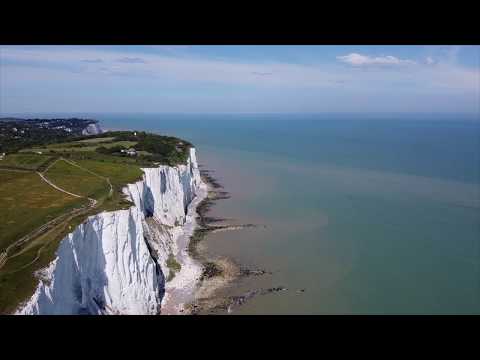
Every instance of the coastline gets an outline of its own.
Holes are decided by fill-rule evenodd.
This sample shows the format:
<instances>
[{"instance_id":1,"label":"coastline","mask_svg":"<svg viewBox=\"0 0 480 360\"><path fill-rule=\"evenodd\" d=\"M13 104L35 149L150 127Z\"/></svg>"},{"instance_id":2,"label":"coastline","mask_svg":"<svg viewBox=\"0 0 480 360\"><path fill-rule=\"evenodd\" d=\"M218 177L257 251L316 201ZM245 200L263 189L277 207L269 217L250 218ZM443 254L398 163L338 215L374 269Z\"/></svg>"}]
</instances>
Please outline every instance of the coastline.
<instances>
[{"instance_id":1,"label":"coastline","mask_svg":"<svg viewBox=\"0 0 480 360\"><path fill-rule=\"evenodd\" d=\"M223 220L219 219L208 218L206 214L212 205L218 200L229 198L226 192L220 191L222 187L215 179L208 175L208 171L200 170L202 183L198 194L188 207L187 220L184 226L184 231L177 241L177 246L181 249L176 260L181 264L181 269L170 282L166 283L164 297L162 301L161 315L193 315L219 305L212 299L215 293L229 284L240 275L240 268L232 260L224 258L216 258L207 253L201 244L201 240L210 232L228 230L230 226L212 226L210 223ZM232 228L239 229L238 225Z\"/></svg>"},{"instance_id":2,"label":"coastline","mask_svg":"<svg viewBox=\"0 0 480 360\"><path fill-rule=\"evenodd\" d=\"M232 300L228 297L217 296L217 291L226 287L241 276L252 275L252 271L243 269L230 258L216 256L206 251L206 247L202 240L207 234L222 231L235 230L257 226L252 224L227 224L229 219L208 217L207 213L216 201L231 198L215 178L210 175L211 171L198 169L193 151L193 157L197 173L195 181L189 183L192 188L192 195L186 209L179 210L184 216L181 228L169 218L166 226L170 228L173 242L170 246L170 252L179 268L175 272L163 256L162 265L168 267L165 278L159 282L163 288L163 293L156 303L158 314L172 315L177 314L197 314L226 309ZM44 313L60 310L59 314L71 311L68 306L77 306L78 299L64 287L60 288L54 283L62 284L63 276L71 271L67 266L72 256L76 257L80 253L98 252L97 261L88 262L88 257L82 256L88 263L79 267L92 272L92 276L100 282L103 277L116 276L116 280L123 282L122 276L127 274L117 274L114 270L119 268L116 263L111 266L99 265L106 261L122 261L123 252L113 259L106 259L105 253L112 253L109 249L116 246L113 242L106 241L118 235L104 231L103 223L113 223L109 228L115 228L132 223L124 219L126 213L139 219L145 217L144 232L148 227L149 210L146 206L155 196L151 193L152 199L144 199L145 187L153 186L160 175L149 172L147 168L142 168L144 174L141 181L127 185L121 189L123 194L130 196L134 206L127 209L103 212L96 217L88 217L76 233L68 234L68 239L63 238L62 256L56 250L56 257L49 265L44 277L40 278L32 297L17 306L16 313ZM85 308L79 310L105 314L117 313L111 302L111 294L122 308L119 313L140 313L145 309L137 307L139 298L125 305L123 296L116 299L118 286L107 292L108 299L102 297L102 293L95 292L86 296L95 302L95 309ZM127 249L141 252L140 256L150 254L157 265L158 254L153 256L152 250L158 251L137 228L132 236L146 240L146 248ZM105 244L99 247L96 240L98 236L105 237ZM87 232L90 242L76 241L77 237L85 237ZM147 296L148 307L155 292ZM59 294L55 299L49 297L52 293ZM71 295L67 303L62 303L63 299ZM104 273L105 268L114 272L108 274ZM90 290L81 288L82 293ZM58 304L66 305L59 309ZM60 256L63 260L58 266ZM142 264L148 267L148 261ZM138 209L138 214L131 209ZM104 270L96 269L97 265ZM126 234L131 234L127 228Z\"/></svg>"},{"instance_id":3,"label":"coastline","mask_svg":"<svg viewBox=\"0 0 480 360\"><path fill-rule=\"evenodd\" d=\"M223 222L232 219L209 217L207 214L216 201L230 198L229 192L223 191L223 186L211 174L212 170L200 170L202 182L207 185L207 196L199 203L196 211L198 215L198 225L190 239L189 246L189 256L202 264L202 273L198 281L190 303L184 304L181 313L191 315L226 314L233 312L234 308L242 305L253 297L286 291L287 287L281 286L252 289L239 295L234 295L227 290L227 294L223 291L243 278L269 275L273 273L262 268L249 269L230 257L215 255L210 252L203 241L209 233L214 233L222 231L238 230L256 227L266 227L265 225L253 224L229 224ZM304 292L306 289L301 289L296 292Z\"/></svg>"},{"instance_id":4,"label":"coastline","mask_svg":"<svg viewBox=\"0 0 480 360\"><path fill-rule=\"evenodd\" d=\"M207 214L212 206L219 200L226 199L230 197L227 192L223 191L223 186L218 183L216 179L211 176L209 170L200 170L202 182L207 185L207 195L200 203L197 208L198 226L195 230L190 239L188 250L190 257L202 264L202 273L198 281L196 290L192 301L185 306L184 310L184 314L195 315L213 309L219 305L218 301L215 297L216 292L224 288L240 276L240 267L233 260L223 257L215 257L211 254L207 252L202 240L210 233L220 229L228 229L228 226L216 225L212 225L212 223L225 220L207 217Z\"/></svg>"},{"instance_id":5,"label":"coastline","mask_svg":"<svg viewBox=\"0 0 480 360\"><path fill-rule=\"evenodd\" d=\"M212 170L200 170L202 182L206 185L207 193L205 197L200 201L196 209L197 219L197 225L193 233L189 238L188 249L189 257L201 265L202 272L196 280L196 287L191 297L190 302L182 304L182 308L177 313L188 315L213 314L219 311L227 311L231 305L235 302L231 297L222 296L218 296L217 293L226 288L234 282L244 276L264 274L268 272L261 270L252 270L244 269L231 258L223 256L216 256L208 252L206 247L203 241L208 234L220 231L238 230L249 227L255 227L258 225L252 224L234 225L224 224L220 225L215 223L223 222L228 219L208 217L207 214L212 206L219 200L230 199L229 195L211 174Z\"/></svg>"},{"instance_id":6,"label":"coastline","mask_svg":"<svg viewBox=\"0 0 480 360\"><path fill-rule=\"evenodd\" d=\"M197 166L194 149L190 149L189 166L142 168L144 173L141 180L122 187L121 191L130 201L128 208L101 212L88 218L62 239L47 277L38 278L38 283L33 296L18 305L15 314L160 314L165 285L172 289L171 284L165 283L160 266L169 267L165 262L167 253L173 253L178 256L182 253L182 242L186 245L196 226L196 207L206 195L206 185L201 181ZM166 228L161 241L175 240L172 246L164 249L160 263L154 253L156 249L151 247L148 239L155 235L149 228L148 220L154 216L163 215L163 224ZM195 281L201 272L201 267L183 256L184 272L172 283L183 289L185 293L193 292ZM163 193L160 185L162 177L165 185ZM162 211L168 206L168 214ZM122 285L129 283L127 289Z\"/></svg>"},{"instance_id":7,"label":"coastline","mask_svg":"<svg viewBox=\"0 0 480 360\"><path fill-rule=\"evenodd\" d=\"M199 192L188 206L187 210L186 221L183 226L183 232L177 240L177 245L180 250L176 259L181 266L181 270L177 273L173 279L165 284L165 293L161 303L161 315L172 315L184 313L184 308L186 304L192 301L195 294L195 289L203 271L203 267L201 263L188 254L188 246L194 233L198 226L197 219L197 208L208 195L208 185L202 181L199 187Z\"/></svg>"}]
</instances>

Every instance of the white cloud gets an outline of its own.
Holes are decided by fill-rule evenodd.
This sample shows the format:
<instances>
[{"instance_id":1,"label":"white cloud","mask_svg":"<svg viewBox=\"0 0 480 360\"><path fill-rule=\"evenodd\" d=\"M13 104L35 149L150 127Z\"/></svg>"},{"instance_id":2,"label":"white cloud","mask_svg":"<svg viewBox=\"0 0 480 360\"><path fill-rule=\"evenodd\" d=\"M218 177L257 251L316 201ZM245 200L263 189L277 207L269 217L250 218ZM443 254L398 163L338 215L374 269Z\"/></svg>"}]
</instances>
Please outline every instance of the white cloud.
<instances>
[{"instance_id":1,"label":"white cloud","mask_svg":"<svg viewBox=\"0 0 480 360\"><path fill-rule=\"evenodd\" d=\"M342 56L337 56L337 60L348 64L354 66L379 65L404 65L415 64L415 62L411 60L405 59L400 59L394 56L387 56L373 57L356 53L352 53Z\"/></svg>"},{"instance_id":2,"label":"white cloud","mask_svg":"<svg viewBox=\"0 0 480 360\"><path fill-rule=\"evenodd\" d=\"M432 57L428 56L425 60L425 62L427 65L431 65L435 63L435 61Z\"/></svg>"},{"instance_id":3,"label":"white cloud","mask_svg":"<svg viewBox=\"0 0 480 360\"><path fill-rule=\"evenodd\" d=\"M314 87L331 87L339 81L347 81L347 75L330 71L324 66L310 66L280 62L258 63L225 61L205 58L178 57L153 54L144 54L132 58L132 53L110 52L86 48L66 49L45 49L40 47L35 49L5 48L2 52L2 57L12 64L22 63L26 66L35 67L48 65L48 68L73 72L70 68L64 68L66 64L87 76L100 74L107 75L119 75L162 80L185 81L200 83L218 83L263 86ZM89 62L85 63L80 59L98 59L103 59L102 63Z\"/></svg>"},{"instance_id":4,"label":"white cloud","mask_svg":"<svg viewBox=\"0 0 480 360\"><path fill-rule=\"evenodd\" d=\"M212 84L252 89L271 92L303 89L323 91L349 91L359 93L407 90L411 92L438 93L449 93L457 91L473 92L478 95L480 72L478 68L466 68L457 64L446 63L440 56L430 58L436 66L429 66L429 58L420 59L417 64L413 61L390 56L373 57L356 53L337 57L339 61L351 65L345 68L337 63L319 63L315 65L307 65L276 61L262 63L221 60L204 57L180 56L167 56L163 54L147 54L138 52L108 51L86 47L67 48L63 47L48 48L44 47L25 48L19 47L2 47L0 51L3 78L0 76L0 90L10 87L19 87L21 82L27 87L31 87L34 80L43 85L47 83L59 83L86 84L90 87L109 86L120 88L129 84L154 84L159 88L165 85L188 89L192 86L196 88ZM368 68L370 64L376 71L358 71L357 67ZM392 67L401 68L403 71L392 71ZM411 66L397 66L415 64Z\"/></svg>"}]
</instances>

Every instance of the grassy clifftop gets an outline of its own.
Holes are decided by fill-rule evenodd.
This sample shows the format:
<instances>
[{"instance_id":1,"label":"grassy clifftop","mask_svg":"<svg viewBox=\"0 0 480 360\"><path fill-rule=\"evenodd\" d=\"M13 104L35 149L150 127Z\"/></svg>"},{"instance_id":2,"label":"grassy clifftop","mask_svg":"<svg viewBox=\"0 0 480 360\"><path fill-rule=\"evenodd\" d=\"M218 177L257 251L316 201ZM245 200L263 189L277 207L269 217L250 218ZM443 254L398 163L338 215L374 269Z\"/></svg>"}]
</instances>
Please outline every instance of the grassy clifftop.
<instances>
[{"instance_id":1,"label":"grassy clifftop","mask_svg":"<svg viewBox=\"0 0 480 360\"><path fill-rule=\"evenodd\" d=\"M96 160L101 160L106 158L104 156L111 156L122 162L144 165L145 166L160 164L164 164L172 166L186 163L189 155L189 150L192 144L184 140L174 137L160 135L137 131L114 131L86 137L78 137L67 142L56 142L38 146L22 149L21 152L26 153L30 153L52 155L59 155L77 158ZM136 150L131 153L126 153L130 149Z\"/></svg>"},{"instance_id":2,"label":"grassy clifftop","mask_svg":"<svg viewBox=\"0 0 480 360\"><path fill-rule=\"evenodd\" d=\"M76 137L65 142L54 142L21 149L15 153L9 153L0 160L0 215L2 221L0 225L0 313L11 313L19 303L32 295L38 281L34 274L55 258L55 253L61 239L71 232L88 217L102 211L110 211L127 208L132 205L122 194L121 189L127 184L140 180L143 174L140 167L150 167L165 164L172 166L186 163L189 155L190 143L181 139L142 132L128 131L119 131L84 137Z\"/></svg>"}]
</instances>

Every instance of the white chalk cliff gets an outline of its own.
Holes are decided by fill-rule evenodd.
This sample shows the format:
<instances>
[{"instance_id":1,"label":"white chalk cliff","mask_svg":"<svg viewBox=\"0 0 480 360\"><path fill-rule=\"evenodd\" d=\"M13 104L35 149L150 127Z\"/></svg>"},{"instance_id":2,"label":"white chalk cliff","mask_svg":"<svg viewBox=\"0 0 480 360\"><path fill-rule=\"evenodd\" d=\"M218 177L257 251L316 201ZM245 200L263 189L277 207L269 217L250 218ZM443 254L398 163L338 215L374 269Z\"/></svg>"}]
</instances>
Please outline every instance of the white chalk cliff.
<instances>
[{"instance_id":1,"label":"white chalk cliff","mask_svg":"<svg viewBox=\"0 0 480 360\"><path fill-rule=\"evenodd\" d=\"M89 123L86 128L82 130L82 135L92 135L101 134L103 131L98 123Z\"/></svg>"},{"instance_id":2,"label":"white chalk cliff","mask_svg":"<svg viewBox=\"0 0 480 360\"><path fill-rule=\"evenodd\" d=\"M166 289L166 280L169 276L169 269L166 264L171 253L183 267L172 284L187 279L187 283L192 284L199 275L200 269L187 254L185 238L190 236L195 226L195 207L206 195L206 186L201 180L193 147L186 165L179 165L174 167L164 166L142 169L144 173L143 179L136 183L127 185L123 190L125 194L135 204L128 209L109 212L103 212L90 217L62 240L57 251L57 257L49 266L38 273L39 283L33 296L17 310L17 314L159 314Z\"/></svg>"}]
</instances>

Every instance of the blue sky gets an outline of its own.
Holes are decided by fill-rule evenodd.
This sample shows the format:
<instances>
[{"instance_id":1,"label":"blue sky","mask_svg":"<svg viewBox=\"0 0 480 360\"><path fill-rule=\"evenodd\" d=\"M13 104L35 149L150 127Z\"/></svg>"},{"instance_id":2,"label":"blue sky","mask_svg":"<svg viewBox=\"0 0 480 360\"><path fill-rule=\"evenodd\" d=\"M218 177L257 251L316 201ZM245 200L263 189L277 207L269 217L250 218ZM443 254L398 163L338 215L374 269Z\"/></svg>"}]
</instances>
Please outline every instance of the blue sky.
<instances>
[{"instance_id":1,"label":"blue sky","mask_svg":"<svg viewBox=\"0 0 480 360\"><path fill-rule=\"evenodd\" d=\"M397 112L480 113L480 46L0 46L0 113L107 112L249 113L382 112Z\"/></svg>"}]
</instances>

